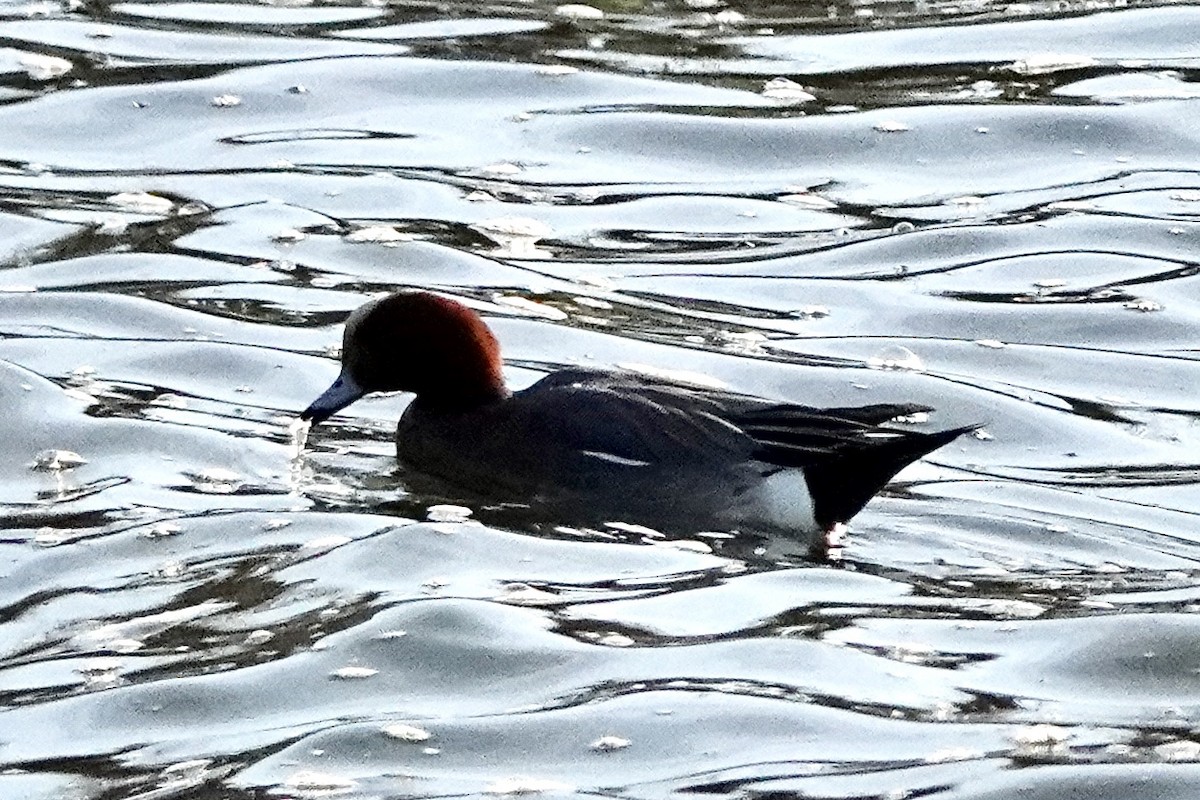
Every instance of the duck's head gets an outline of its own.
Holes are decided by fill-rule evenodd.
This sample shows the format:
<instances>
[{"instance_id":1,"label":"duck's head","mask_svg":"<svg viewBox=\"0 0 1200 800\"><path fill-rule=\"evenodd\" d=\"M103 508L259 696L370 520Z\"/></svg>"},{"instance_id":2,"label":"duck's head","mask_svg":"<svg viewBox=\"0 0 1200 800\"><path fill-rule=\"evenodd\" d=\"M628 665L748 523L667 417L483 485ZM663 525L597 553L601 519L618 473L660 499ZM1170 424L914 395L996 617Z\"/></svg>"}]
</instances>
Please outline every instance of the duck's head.
<instances>
[{"instance_id":1,"label":"duck's head","mask_svg":"<svg viewBox=\"0 0 1200 800\"><path fill-rule=\"evenodd\" d=\"M345 323L341 373L331 386L300 415L316 425L370 392L410 391L429 407L450 411L471 409L502 399L509 394L503 381L499 343L478 314L458 301L426 292L405 292L372 300L352 313Z\"/></svg>"}]
</instances>

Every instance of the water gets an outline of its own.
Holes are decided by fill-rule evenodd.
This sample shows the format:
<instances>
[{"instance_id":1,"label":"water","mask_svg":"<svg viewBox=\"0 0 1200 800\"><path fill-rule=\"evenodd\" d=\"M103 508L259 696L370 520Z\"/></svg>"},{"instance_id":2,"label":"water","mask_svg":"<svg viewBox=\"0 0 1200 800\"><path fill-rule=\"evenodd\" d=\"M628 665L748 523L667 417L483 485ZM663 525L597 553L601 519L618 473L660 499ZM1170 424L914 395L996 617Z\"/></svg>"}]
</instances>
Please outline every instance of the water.
<instances>
[{"instance_id":1,"label":"water","mask_svg":"<svg viewBox=\"0 0 1200 800\"><path fill-rule=\"evenodd\" d=\"M123 3L110 6L0 2L0 16L0 506L0 795L9 799L485 796L982 798L1192 798L1200 791L1198 402L1200 189L1195 5L606 3L596 13L544 4ZM913 466L856 520L841 564L807 563L788 542L705 534L674 541L634 527L576 532L500 509L461 513L446 490L419 485L395 466L390 436L405 397L373 398L313 432L297 454L293 418L334 377L341 319L368 296L399 287L442 288L482 310L503 342L514 387L564 363L676 370L754 394L814 404L914 401L936 408L921 429L981 422L984 428Z\"/></svg>"}]
</instances>

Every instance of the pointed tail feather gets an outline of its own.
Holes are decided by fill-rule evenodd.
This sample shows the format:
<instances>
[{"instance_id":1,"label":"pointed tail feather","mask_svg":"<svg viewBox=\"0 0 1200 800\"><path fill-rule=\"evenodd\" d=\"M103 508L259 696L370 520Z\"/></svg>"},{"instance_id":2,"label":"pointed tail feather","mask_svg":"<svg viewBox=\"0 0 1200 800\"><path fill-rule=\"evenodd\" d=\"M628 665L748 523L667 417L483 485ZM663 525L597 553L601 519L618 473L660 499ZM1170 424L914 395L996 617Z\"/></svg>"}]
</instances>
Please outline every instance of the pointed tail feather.
<instances>
[{"instance_id":1,"label":"pointed tail feather","mask_svg":"<svg viewBox=\"0 0 1200 800\"><path fill-rule=\"evenodd\" d=\"M813 501L815 521L823 530L836 524L846 522L856 514L902 469L927 454L949 443L961 435L977 429L979 425L970 425L935 433L906 432L904 436L880 441L876 446L854 449L804 467L805 476Z\"/></svg>"}]
</instances>

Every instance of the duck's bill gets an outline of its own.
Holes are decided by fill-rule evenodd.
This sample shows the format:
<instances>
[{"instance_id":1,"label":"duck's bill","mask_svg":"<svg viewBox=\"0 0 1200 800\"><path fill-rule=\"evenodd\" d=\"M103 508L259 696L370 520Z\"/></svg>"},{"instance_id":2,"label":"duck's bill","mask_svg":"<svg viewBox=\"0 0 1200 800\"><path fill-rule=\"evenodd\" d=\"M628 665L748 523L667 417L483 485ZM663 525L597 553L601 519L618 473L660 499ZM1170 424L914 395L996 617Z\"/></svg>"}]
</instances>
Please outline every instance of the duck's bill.
<instances>
[{"instance_id":1,"label":"duck's bill","mask_svg":"<svg viewBox=\"0 0 1200 800\"><path fill-rule=\"evenodd\" d=\"M366 393L350 376L343 372L326 391L319 396L311 405L300 414L300 419L310 421L314 424L319 424L340 410L348 406L362 397Z\"/></svg>"}]
</instances>

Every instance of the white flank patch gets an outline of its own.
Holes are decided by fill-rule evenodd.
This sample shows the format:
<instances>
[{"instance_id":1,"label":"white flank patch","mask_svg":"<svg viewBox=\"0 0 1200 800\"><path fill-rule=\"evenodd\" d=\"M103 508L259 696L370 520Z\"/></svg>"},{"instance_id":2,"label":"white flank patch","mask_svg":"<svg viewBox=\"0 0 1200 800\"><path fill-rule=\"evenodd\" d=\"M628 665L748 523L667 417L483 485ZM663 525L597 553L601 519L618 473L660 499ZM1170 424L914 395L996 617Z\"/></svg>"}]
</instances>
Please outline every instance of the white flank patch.
<instances>
[{"instance_id":1,"label":"white flank patch","mask_svg":"<svg viewBox=\"0 0 1200 800\"><path fill-rule=\"evenodd\" d=\"M760 521L774 529L801 533L811 538L819 532L815 519L813 501L802 469L785 469L766 477L755 487L746 493L744 504L739 510L748 522Z\"/></svg>"},{"instance_id":2,"label":"white flank patch","mask_svg":"<svg viewBox=\"0 0 1200 800\"><path fill-rule=\"evenodd\" d=\"M624 466L639 467L651 466L651 462L644 461L622 457L614 454L597 451L581 451L584 455L604 461Z\"/></svg>"}]
</instances>

